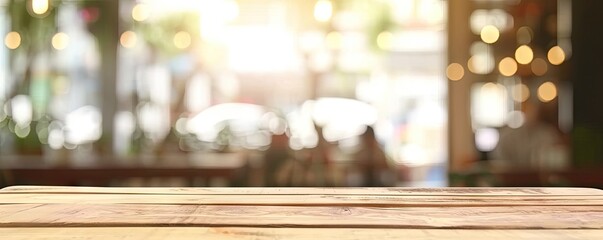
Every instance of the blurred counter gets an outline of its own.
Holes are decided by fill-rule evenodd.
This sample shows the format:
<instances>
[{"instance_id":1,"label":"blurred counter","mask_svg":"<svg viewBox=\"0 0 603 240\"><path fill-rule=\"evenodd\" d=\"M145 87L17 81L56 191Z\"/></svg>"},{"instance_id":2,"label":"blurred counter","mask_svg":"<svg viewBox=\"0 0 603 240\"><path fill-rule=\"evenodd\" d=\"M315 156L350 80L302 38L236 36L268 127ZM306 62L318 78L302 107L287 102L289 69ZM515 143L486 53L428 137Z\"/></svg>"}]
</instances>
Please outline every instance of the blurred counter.
<instances>
[{"instance_id":1,"label":"blurred counter","mask_svg":"<svg viewBox=\"0 0 603 240\"><path fill-rule=\"evenodd\" d=\"M51 160L40 157L4 157L0 162L0 171L3 181L6 185L21 184L54 185L86 185L103 186L120 185L129 180L135 180L144 181L169 178L173 179L179 179L182 185L210 185L213 180L223 181L222 185L230 185L246 165L245 157L237 153L208 153L201 155L186 155L151 157L123 158L101 157L89 157L76 160L72 159L63 161Z\"/></svg>"}]
</instances>

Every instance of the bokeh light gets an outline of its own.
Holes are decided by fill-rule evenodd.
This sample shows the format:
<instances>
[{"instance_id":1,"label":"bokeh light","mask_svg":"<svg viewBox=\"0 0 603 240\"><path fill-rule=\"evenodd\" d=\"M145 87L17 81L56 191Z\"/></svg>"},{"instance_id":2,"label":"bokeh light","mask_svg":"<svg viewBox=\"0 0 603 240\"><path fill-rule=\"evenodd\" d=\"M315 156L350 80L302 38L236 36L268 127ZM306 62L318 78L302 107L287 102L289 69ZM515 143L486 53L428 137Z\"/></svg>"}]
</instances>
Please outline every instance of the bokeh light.
<instances>
[{"instance_id":1,"label":"bokeh light","mask_svg":"<svg viewBox=\"0 0 603 240\"><path fill-rule=\"evenodd\" d=\"M480 36L483 42L491 44L494 43L499 39L500 33L498 29L495 26L491 25L487 25L483 27L480 33Z\"/></svg>"},{"instance_id":2,"label":"bokeh light","mask_svg":"<svg viewBox=\"0 0 603 240\"><path fill-rule=\"evenodd\" d=\"M134 6L132 10L132 18L136 21L140 21L138 22L145 21L150 15L150 9L146 4L140 3Z\"/></svg>"},{"instance_id":3,"label":"bokeh light","mask_svg":"<svg viewBox=\"0 0 603 240\"><path fill-rule=\"evenodd\" d=\"M496 66L495 59L494 59L492 46L480 41L475 41L477 42L472 43L470 47L470 52L471 56L467 62L467 68L472 72L478 74L487 74L493 71Z\"/></svg>"},{"instance_id":4,"label":"bokeh light","mask_svg":"<svg viewBox=\"0 0 603 240\"><path fill-rule=\"evenodd\" d=\"M548 65L546 61L544 59L540 58L536 58L532 61L531 65L531 69L533 73L537 76L542 76L546 74L548 70Z\"/></svg>"},{"instance_id":5,"label":"bokeh light","mask_svg":"<svg viewBox=\"0 0 603 240\"><path fill-rule=\"evenodd\" d=\"M49 0L32 0L31 3L32 12L38 15L42 15L46 13L48 11L49 7Z\"/></svg>"},{"instance_id":6,"label":"bokeh light","mask_svg":"<svg viewBox=\"0 0 603 240\"><path fill-rule=\"evenodd\" d=\"M554 65L559 65L564 62L566 57L565 54L564 50L560 47L558 46L553 46L548 52L547 56L550 63Z\"/></svg>"},{"instance_id":7,"label":"bokeh light","mask_svg":"<svg viewBox=\"0 0 603 240\"><path fill-rule=\"evenodd\" d=\"M484 84L479 83L472 85L471 96L471 113L477 125L484 126L499 127L504 125L508 111L507 104L508 106L508 92L504 85L498 83L488 82Z\"/></svg>"},{"instance_id":8,"label":"bokeh light","mask_svg":"<svg viewBox=\"0 0 603 240\"><path fill-rule=\"evenodd\" d=\"M5 38L5 46L10 49L14 49L18 48L21 44L21 37L19 33L14 31L8 33Z\"/></svg>"},{"instance_id":9,"label":"bokeh light","mask_svg":"<svg viewBox=\"0 0 603 240\"><path fill-rule=\"evenodd\" d=\"M546 82L539 86L538 91L538 97L540 101L545 102L549 102L556 98L557 96L557 88L554 83L550 82Z\"/></svg>"},{"instance_id":10,"label":"bokeh light","mask_svg":"<svg viewBox=\"0 0 603 240\"><path fill-rule=\"evenodd\" d=\"M530 96L530 91L528 86L524 84L520 83L513 86L512 91L511 90L513 100L517 102L525 102Z\"/></svg>"},{"instance_id":11,"label":"bokeh light","mask_svg":"<svg viewBox=\"0 0 603 240\"><path fill-rule=\"evenodd\" d=\"M26 95L18 95L11 99L11 100L12 120L19 126L23 128L31 123L33 115L33 105L32 101L30 97Z\"/></svg>"},{"instance_id":12,"label":"bokeh light","mask_svg":"<svg viewBox=\"0 0 603 240\"><path fill-rule=\"evenodd\" d=\"M179 49L184 49L190 46L192 41L191 36L188 32L183 31L179 31L181 32L176 33L173 39L174 45Z\"/></svg>"},{"instance_id":13,"label":"bokeh light","mask_svg":"<svg viewBox=\"0 0 603 240\"><path fill-rule=\"evenodd\" d=\"M533 37L533 33L532 29L526 26L523 26L518 29L516 34L517 42L518 43L523 45L528 44L531 42Z\"/></svg>"},{"instance_id":14,"label":"bokeh light","mask_svg":"<svg viewBox=\"0 0 603 240\"><path fill-rule=\"evenodd\" d=\"M469 58L467 64L467 68L472 72L478 74L486 74L491 73L493 69L495 64L493 62L493 58L491 54L486 53L484 54L475 55Z\"/></svg>"},{"instance_id":15,"label":"bokeh light","mask_svg":"<svg viewBox=\"0 0 603 240\"><path fill-rule=\"evenodd\" d=\"M377 37L377 45L380 49L385 50L389 50L392 48L393 42L393 35L391 32L385 31L383 32L381 32Z\"/></svg>"},{"instance_id":16,"label":"bokeh light","mask_svg":"<svg viewBox=\"0 0 603 240\"><path fill-rule=\"evenodd\" d=\"M66 48L69 44L69 40L70 40L69 36L65 33L61 32L59 32L52 37L52 47L58 50L62 50Z\"/></svg>"},{"instance_id":17,"label":"bokeh light","mask_svg":"<svg viewBox=\"0 0 603 240\"><path fill-rule=\"evenodd\" d=\"M502 75L506 76L510 76L514 75L517 71L517 64L515 60L513 58L509 57L504 57L500 62L498 66L499 71Z\"/></svg>"},{"instance_id":18,"label":"bokeh light","mask_svg":"<svg viewBox=\"0 0 603 240\"><path fill-rule=\"evenodd\" d=\"M327 0L320 0L318 1L317 1L314 7L314 17L317 21L322 22L326 22L330 20L332 15L333 9L333 7L331 1Z\"/></svg>"},{"instance_id":19,"label":"bokeh light","mask_svg":"<svg viewBox=\"0 0 603 240\"><path fill-rule=\"evenodd\" d=\"M495 149L500 139L500 136L499 131L494 128L481 128L476 130L475 131L475 138L476 148L481 151L483 152L487 152L491 151Z\"/></svg>"},{"instance_id":20,"label":"bokeh light","mask_svg":"<svg viewBox=\"0 0 603 240\"><path fill-rule=\"evenodd\" d=\"M133 48L135 45L136 47L137 39L137 34L131 31L127 31L123 33L122 32L120 39L120 43L123 47L128 48Z\"/></svg>"},{"instance_id":21,"label":"bokeh light","mask_svg":"<svg viewBox=\"0 0 603 240\"><path fill-rule=\"evenodd\" d=\"M523 64L528 64L532 61L534 56L533 51L529 46L525 45L520 45L515 52L515 58L518 63Z\"/></svg>"},{"instance_id":22,"label":"bokeh light","mask_svg":"<svg viewBox=\"0 0 603 240\"><path fill-rule=\"evenodd\" d=\"M507 125L511 128L516 129L524 125L525 121L525 115L523 112L519 111L512 111L508 114L507 121Z\"/></svg>"},{"instance_id":23,"label":"bokeh light","mask_svg":"<svg viewBox=\"0 0 603 240\"><path fill-rule=\"evenodd\" d=\"M446 69L446 74L449 79L453 81L457 81L462 79L464 76L464 69L462 65L458 63L451 63Z\"/></svg>"}]
</instances>

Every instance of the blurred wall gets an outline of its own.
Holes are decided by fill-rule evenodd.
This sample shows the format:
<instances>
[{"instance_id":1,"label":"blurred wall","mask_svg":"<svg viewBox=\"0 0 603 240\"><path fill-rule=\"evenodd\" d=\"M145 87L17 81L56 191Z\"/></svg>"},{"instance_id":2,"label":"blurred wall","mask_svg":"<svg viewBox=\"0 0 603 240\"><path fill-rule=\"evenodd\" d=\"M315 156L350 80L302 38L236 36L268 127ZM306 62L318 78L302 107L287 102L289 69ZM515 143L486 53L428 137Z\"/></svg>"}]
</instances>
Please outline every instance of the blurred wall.
<instances>
[{"instance_id":1,"label":"blurred wall","mask_svg":"<svg viewBox=\"0 0 603 240\"><path fill-rule=\"evenodd\" d=\"M603 33L600 29L603 24L603 1L595 0L573 0L573 24L572 28L573 54L571 61L572 70L570 75L574 88L574 130L572 136L574 164L579 167L603 165L603 69Z\"/></svg>"}]
</instances>

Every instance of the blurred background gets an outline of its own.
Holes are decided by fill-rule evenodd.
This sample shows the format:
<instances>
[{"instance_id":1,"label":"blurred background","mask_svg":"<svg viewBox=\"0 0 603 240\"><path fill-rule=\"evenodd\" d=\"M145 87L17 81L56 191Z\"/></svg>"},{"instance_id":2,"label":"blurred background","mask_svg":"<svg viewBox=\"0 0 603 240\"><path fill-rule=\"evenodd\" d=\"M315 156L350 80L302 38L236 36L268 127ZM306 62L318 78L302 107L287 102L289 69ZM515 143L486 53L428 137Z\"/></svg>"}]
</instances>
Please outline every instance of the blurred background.
<instances>
[{"instance_id":1,"label":"blurred background","mask_svg":"<svg viewBox=\"0 0 603 240\"><path fill-rule=\"evenodd\" d=\"M122 186L400 186L423 187L458 186L580 186L603 187L603 104L602 33L596 30L603 22L603 0L489 0L453 1L439 0L122 0L0 0L0 92L0 187L15 184Z\"/></svg>"}]
</instances>

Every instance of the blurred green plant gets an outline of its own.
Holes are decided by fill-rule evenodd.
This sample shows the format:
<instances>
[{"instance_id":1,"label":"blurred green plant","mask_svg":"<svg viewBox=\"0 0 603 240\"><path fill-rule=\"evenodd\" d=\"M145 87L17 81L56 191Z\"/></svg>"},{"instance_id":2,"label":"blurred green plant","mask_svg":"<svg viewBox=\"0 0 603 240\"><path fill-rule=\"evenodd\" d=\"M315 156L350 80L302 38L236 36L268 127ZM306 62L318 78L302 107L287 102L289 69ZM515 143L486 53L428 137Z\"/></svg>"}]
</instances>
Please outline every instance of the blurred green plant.
<instances>
[{"instance_id":1,"label":"blurred green plant","mask_svg":"<svg viewBox=\"0 0 603 240\"><path fill-rule=\"evenodd\" d=\"M161 56L172 57L181 53L187 49L193 46L194 43L199 41L199 14L195 12L180 12L167 15L156 20L152 20L141 22L136 22L134 26L136 28L141 32L142 37L151 48ZM182 31L187 32L191 38L191 45L188 47L183 49L177 48L173 41L177 33Z\"/></svg>"},{"instance_id":2,"label":"blurred green plant","mask_svg":"<svg viewBox=\"0 0 603 240\"><path fill-rule=\"evenodd\" d=\"M51 40L56 31L56 10L55 6L59 5L62 1L56 0L52 1L46 13L39 16L32 16L29 5L32 1L20 0L10 0L7 5L6 9L10 20L10 30L19 33L21 37L21 41L20 46L11 52L9 61L11 69L17 69L21 66L15 66L20 63L15 60L19 57L24 57L25 69L23 76L17 81L18 85L9 93L9 99L19 94L25 94L29 93L32 76L32 59L38 54L42 52L50 51L51 45Z\"/></svg>"}]
</instances>

